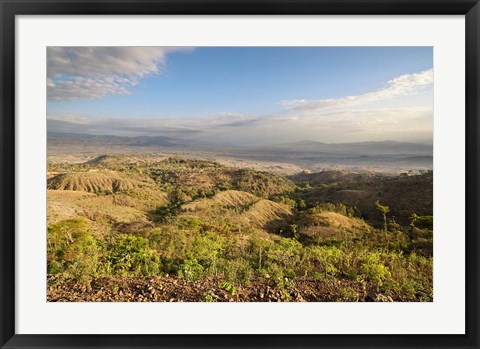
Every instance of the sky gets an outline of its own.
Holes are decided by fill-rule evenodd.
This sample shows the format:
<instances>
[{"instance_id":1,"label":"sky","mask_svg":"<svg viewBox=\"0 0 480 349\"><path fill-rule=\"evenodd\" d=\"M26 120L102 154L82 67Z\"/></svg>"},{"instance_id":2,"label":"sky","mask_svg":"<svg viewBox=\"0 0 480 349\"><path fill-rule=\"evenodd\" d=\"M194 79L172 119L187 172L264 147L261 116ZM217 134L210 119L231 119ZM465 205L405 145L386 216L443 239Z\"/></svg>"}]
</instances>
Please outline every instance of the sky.
<instances>
[{"instance_id":1,"label":"sky","mask_svg":"<svg viewBox=\"0 0 480 349\"><path fill-rule=\"evenodd\" d=\"M328 143L343 143L390 140L432 144L433 137L433 49L429 47L48 47L47 52L47 127L49 132L67 132L125 136L158 135L204 143L238 145L264 145L303 141L316 141Z\"/></svg>"}]
</instances>

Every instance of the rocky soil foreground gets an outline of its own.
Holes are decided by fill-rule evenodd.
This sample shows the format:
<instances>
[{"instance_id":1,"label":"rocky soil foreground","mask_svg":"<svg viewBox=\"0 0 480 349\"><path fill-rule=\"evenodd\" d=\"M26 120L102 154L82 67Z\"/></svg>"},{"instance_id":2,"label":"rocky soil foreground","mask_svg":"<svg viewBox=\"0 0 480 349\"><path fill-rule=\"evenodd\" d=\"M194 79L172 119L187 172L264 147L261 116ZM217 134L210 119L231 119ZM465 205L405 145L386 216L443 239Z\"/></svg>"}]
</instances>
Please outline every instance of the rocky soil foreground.
<instances>
[{"instance_id":1,"label":"rocky soil foreground","mask_svg":"<svg viewBox=\"0 0 480 349\"><path fill-rule=\"evenodd\" d=\"M248 286L236 286L233 290L231 285L220 280L208 279L194 281L168 276L134 277L94 277L90 281L84 282L59 275L49 275L48 280L47 301L52 302L200 302L204 301L223 302L280 302L284 301L309 302L356 301L364 302L379 301L389 302L394 301L391 297L376 293L374 289L356 281L328 279L319 281L302 279L296 280L295 285L280 288L268 279L253 279Z\"/></svg>"}]
</instances>

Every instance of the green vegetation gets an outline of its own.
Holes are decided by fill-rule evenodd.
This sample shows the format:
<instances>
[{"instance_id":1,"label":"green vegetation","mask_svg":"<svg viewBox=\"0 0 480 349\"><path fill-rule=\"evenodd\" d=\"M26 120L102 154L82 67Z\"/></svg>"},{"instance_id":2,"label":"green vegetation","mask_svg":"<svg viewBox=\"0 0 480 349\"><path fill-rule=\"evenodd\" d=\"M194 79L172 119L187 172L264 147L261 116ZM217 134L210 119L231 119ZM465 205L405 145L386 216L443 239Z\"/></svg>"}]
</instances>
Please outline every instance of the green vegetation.
<instances>
[{"instance_id":1,"label":"green vegetation","mask_svg":"<svg viewBox=\"0 0 480 349\"><path fill-rule=\"evenodd\" d=\"M229 168L210 161L171 158L160 161L118 158L115 162L106 157L96 161L80 164L49 164L49 170L55 172L48 181L49 192L48 273L87 282L94 276L128 277L167 276L191 281L214 280L220 289L237 298L242 290L260 282L269 284L281 290L279 300L292 301L301 284L312 283L316 285L336 285L332 292L336 301L382 300L411 301L432 301L433 231L431 184L432 172L409 176L389 177L376 176L329 180L319 181L305 175L289 178L254 170ZM218 301L220 296L212 290L206 290L198 301ZM71 196L57 204L61 192ZM88 193L83 196L73 196L70 190Z\"/></svg>"},{"instance_id":2,"label":"green vegetation","mask_svg":"<svg viewBox=\"0 0 480 349\"><path fill-rule=\"evenodd\" d=\"M388 232L387 219L387 214L389 211L389 207L387 206L381 205L378 200L375 202L375 206L380 213L382 214L384 222L384 230L386 234Z\"/></svg>"}]
</instances>

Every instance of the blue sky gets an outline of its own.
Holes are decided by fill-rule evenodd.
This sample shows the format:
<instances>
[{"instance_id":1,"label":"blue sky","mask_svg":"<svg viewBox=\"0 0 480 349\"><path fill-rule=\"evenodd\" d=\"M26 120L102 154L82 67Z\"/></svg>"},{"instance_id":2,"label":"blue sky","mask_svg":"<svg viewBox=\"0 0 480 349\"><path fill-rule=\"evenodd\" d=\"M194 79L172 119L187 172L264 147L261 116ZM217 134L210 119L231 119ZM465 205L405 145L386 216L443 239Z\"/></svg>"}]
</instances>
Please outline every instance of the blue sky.
<instances>
[{"instance_id":1,"label":"blue sky","mask_svg":"<svg viewBox=\"0 0 480 349\"><path fill-rule=\"evenodd\" d=\"M48 48L47 113L49 130L60 132L81 132L102 134L147 135L160 134L181 137L182 131L188 130L200 140L214 138L220 142L267 144L288 134L294 141L311 139L328 142L341 142L389 139L403 141L431 142L433 119L433 51L431 47L304 47L242 47L158 48L142 47L105 48L56 48ZM336 136L330 133L342 124Z\"/></svg>"}]
</instances>

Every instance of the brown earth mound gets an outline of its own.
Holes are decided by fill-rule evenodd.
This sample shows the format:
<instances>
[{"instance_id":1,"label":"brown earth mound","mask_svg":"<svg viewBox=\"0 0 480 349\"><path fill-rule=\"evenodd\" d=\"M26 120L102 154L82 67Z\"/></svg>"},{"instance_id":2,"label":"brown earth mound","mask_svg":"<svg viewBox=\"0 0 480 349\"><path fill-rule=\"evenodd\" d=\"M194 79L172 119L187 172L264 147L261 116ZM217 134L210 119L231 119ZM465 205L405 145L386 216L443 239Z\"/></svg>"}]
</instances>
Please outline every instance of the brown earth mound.
<instances>
[{"instance_id":1,"label":"brown earth mound","mask_svg":"<svg viewBox=\"0 0 480 349\"><path fill-rule=\"evenodd\" d=\"M163 192L151 190L150 188L144 188L142 189L136 189L134 193L119 193L108 195L98 195L91 193L79 191L65 190L48 190L47 195L48 201L47 215L49 224L72 218L82 217L94 222L106 224L125 222L147 221L147 211L166 203L166 196Z\"/></svg>"},{"instance_id":2,"label":"brown earth mound","mask_svg":"<svg viewBox=\"0 0 480 349\"><path fill-rule=\"evenodd\" d=\"M114 172L81 172L60 174L47 180L47 188L55 190L66 190L81 191L95 193L102 193L123 191L142 187L148 185L149 183L135 179L133 179L128 176Z\"/></svg>"},{"instance_id":3,"label":"brown earth mound","mask_svg":"<svg viewBox=\"0 0 480 349\"><path fill-rule=\"evenodd\" d=\"M182 210L188 214L197 214L208 215L214 213L223 208L232 209L223 217L233 219L236 221L241 221L246 224L265 229L269 231L274 231L284 226L293 216L293 212L290 206L259 198L251 194L244 192L232 190L219 193L210 199L204 199L186 204L182 206Z\"/></svg>"},{"instance_id":4,"label":"brown earth mound","mask_svg":"<svg viewBox=\"0 0 480 349\"><path fill-rule=\"evenodd\" d=\"M193 212L207 210L211 209L214 206L224 206L228 208L232 208L249 206L261 199L249 193L240 191L232 190L228 190L219 193L209 199L203 199L185 204L182 206L182 210L188 212Z\"/></svg>"},{"instance_id":5,"label":"brown earth mound","mask_svg":"<svg viewBox=\"0 0 480 349\"><path fill-rule=\"evenodd\" d=\"M292 208L289 206L268 200L260 200L254 204L241 215L245 219L255 226L263 228L267 230L274 230L283 227L293 216Z\"/></svg>"},{"instance_id":6,"label":"brown earth mound","mask_svg":"<svg viewBox=\"0 0 480 349\"><path fill-rule=\"evenodd\" d=\"M365 229L369 228L367 224L362 221L358 219L348 217L336 212L321 212L319 213L311 214L300 221L300 225L307 226L322 226L329 227L338 228L342 227L348 230Z\"/></svg>"},{"instance_id":7,"label":"brown earth mound","mask_svg":"<svg viewBox=\"0 0 480 349\"><path fill-rule=\"evenodd\" d=\"M365 234L371 232L371 227L361 220L355 218L351 218L335 212L322 212L320 213L312 214L300 220L298 231L303 241L307 240L318 243L326 239L332 238L345 239L345 234Z\"/></svg>"},{"instance_id":8,"label":"brown earth mound","mask_svg":"<svg viewBox=\"0 0 480 349\"><path fill-rule=\"evenodd\" d=\"M215 195L212 199L216 202L222 205L229 207L243 206L250 205L259 200L259 198L249 193L240 191L232 190L228 190L219 193Z\"/></svg>"}]
</instances>

